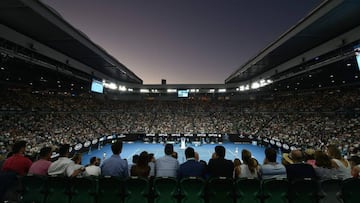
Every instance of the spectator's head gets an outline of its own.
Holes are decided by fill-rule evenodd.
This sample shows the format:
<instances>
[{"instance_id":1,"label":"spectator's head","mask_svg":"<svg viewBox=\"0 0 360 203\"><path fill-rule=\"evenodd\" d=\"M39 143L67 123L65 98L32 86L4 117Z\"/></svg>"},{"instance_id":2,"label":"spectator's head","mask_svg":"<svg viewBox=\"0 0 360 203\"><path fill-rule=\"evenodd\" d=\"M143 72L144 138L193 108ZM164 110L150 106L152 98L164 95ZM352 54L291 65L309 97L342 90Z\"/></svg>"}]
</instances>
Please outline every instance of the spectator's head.
<instances>
[{"instance_id":1,"label":"spectator's head","mask_svg":"<svg viewBox=\"0 0 360 203\"><path fill-rule=\"evenodd\" d=\"M223 146L219 145L215 147L215 152L217 156L217 157L222 158L226 157L225 156L225 148Z\"/></svg>"},{"instance_id":2,"label":"spectator's head","mask_svg":"<svg viewBox=\"0 0 360 203\"><path fill-rule=\"evenodd\" d=\"M175 150L171 155L173 158L178 159L178 154Z\"/></svg>"},{"instance_id":3,"label":"spectator's head","mask_svg":"<svg viewBox=\"0 0 360 203\"><path fill-rule=\"evenodd\" d=\"M301 150L292 150L290 153L291 159L292 159L294 163L299 163L303 161L303 152L302 154Z\"/></svg>"},{"instance_id":4,"label":"spectator's head","mask_svg":"<svg viewBox=\"0 0 360 203\"><path fill-rule=\"evenodd\" d=\"M91 157L90 160L90 165L95 165L97 161L97 157L93 156L95 157Z\"/></svg>"},{"instance_id":5,"label":"spectator's head","mask_svg":"<svg viewBox=\"0 0 360 203\"><path fill-rule=\"evenodd\" d=\"M132 163L135 164L137 163L139 159L139 155L138 154L134 154L136 155L133 155L132 159Z\"/></svg>"},{"instance_id":6,"label":"spectator's head","mask_svg":"<svg viewBox=\"0 0 360 203\"><path fill-rule=\"evenodd\" d=\"M199 161L199 153L198 152L194 152L194 157L196 161Z\"/></svg>"},{"instance_id":7,"label":"spectator's head","mask_svg":"<svg viewBox=\"0 0 360 203\"><path fill-rule=\"evenodd\" d=\"M352 166L356 166L360 164L360 157L358 156L351 156L349 160Z\"/></svg>"},{"instance_id":8,"label":"spectator's head","mask_svg":"<svg viewBox=\"0 0 360 203\"><path fill-rule=\"evenodd\" d=\"M166 144L164 150L164 151L166 155L172 155L173 151L174 153L173 146L172 144Z\"/></svg>"},{"instance_id":9,"label":"spectator's head","mask_svg":"<svg viewBox=\"0 0 360 203\"><path fill-rule=\"evenodd\" d=\"M113 154L118 155L122 152L122 149L123 145L122 141L117 141L113 143L111 147Z\"/></svg>"},{"instance_id":10,"label":"spectator's head","mask_svg":"<svg viewBox=\"0 0 360 203\"><path fill-rule=\"evenodd\" d=\"M148 166L148 161L149 163L148 158L148 152L146 151L144 151L140 153L137 163L138 166L144 166L142 167L147 166Z\"/></svg>"},{"instance_id":11,"label":"spectator's head","mask_svg":"<svg viewBox=\"0 0 360 203\"><path fill-rule=\"evenodd\" d=\"M332 168L332 165L330 157L324 152L320 151L316 151L314 155L315 157L315 165L319 167L328 168Z\"/></svg>"},{"instance_id":12,"label":"spectator's head","mask_svg":"<svg viewBox=\"0 0 360 203\"><path fill-rule=\"evenodd\" d=\"M265 158L266 158L268 162L276 162L277 153L275 149L271 148L267 148L266 150L265 148Z\"/></svg>"},{"instance_id":13,"label":"spectator's head","mask_svg":"<svg viewBox=\"0 0 360 203\"><path fill-rule=\"evenodd\" d=\"M342 159L341 153L339 149L339 148L334 145L329 145L327 148L327 152L330 157L336 159Z\"/></svg>"},{"instance_id":14,"label":"spectator's head","mask_svg":"<svg viewBox=\"0 0 360 203\"><path fill-rule=\"evenodd\" d=\"M75 164L81 164L82 156L80 153L75 153L73 157L70 159L73 160Z\"/></svg>"},{"instance_id":15,"label":"spectator's head","mask_svg":"<svg viewBox=\"0 0 360 203\"><path fill-rule=\"evenodd\" d=\"M153 153L149 153L148 156L148 162L154 162L155 160L154 154Z\"/></svg>"},{"instance_id":16,"label":"spectator's head","mask_svg":"<svg viewBox=\"0 0 360 203\"><path fill-rule=\"evenodd\" d=\"M20 153L24 154L25 152L26 145L26 141L20 141L16 142L13 146L12 152L15 154Z\"/></svg>"},{"instance_id":17,"label":"spectator's head","mask_svg":"<svg viewBox=\"0 0 360 203\"><path fill-rule=\"evenodd\" d=\"M311 148L307 148L304 152L305 160L313 160L314 158L315 150Z\"/></svg>"},{"instance_id":18,"label":"spectator's head","mask_svg":"<svg viewBox=\"0 0 360 203\"><path fill-rule=\"evenodd\" d=\"M100 166L101 162L101 160L98 156L96 159L95 165L98 166Z\"/></svg>"},{"instance_id":19,"label":"spectator's head","mask_svg":"<svg viewBox=\"0 0 360 203\"><path fill-rule=\"evenodd\" d=\"M239 158L235 158L233 162L234 162L234 167L240 166L241 164L241 162Z\"/></svg>"},{"instance_id":20,"label":"spectator's head","mask_svg":"<svg viewBox=\"0 0 360 203\"><path fill-rule=\"evenodd\" d=\"M185 154L186 159L193 158L195 158L195 152L193 148L192 147L188 147L187 149L186 147Z\"/></svg>"},{"instance_id":21,"label":"spectator's head","mask_svg":"<svg viewBox=\"0 0 360 203\"><path fill-rule=\"evenodd\" d=\"M250 151L246 149L243 149L241 153L241 157L244 164L248 164L251 157L252 156Z\"/></svg>"},{"instance_id":22,"label":"spectator's head","mask_svg":"<svg viewBox=\"0 0 360 203\"><path fill-rule=\"evenodd\" d=\"M51 158L52 148L50 147L43 147L40 151L39 155L41 159L50 160Z\"/></svg>"},{"instance_id":23,"label":"spectator's head","mask_svg":"<svg viewBox=\"0 0 360 203\"><path fill-rule=\"evenodd\" d=\"M69 153L70 145L68 144L64 144L60 146L59 151L59 156L62 157L68 157Z\"/></svg>"}]
</instances>

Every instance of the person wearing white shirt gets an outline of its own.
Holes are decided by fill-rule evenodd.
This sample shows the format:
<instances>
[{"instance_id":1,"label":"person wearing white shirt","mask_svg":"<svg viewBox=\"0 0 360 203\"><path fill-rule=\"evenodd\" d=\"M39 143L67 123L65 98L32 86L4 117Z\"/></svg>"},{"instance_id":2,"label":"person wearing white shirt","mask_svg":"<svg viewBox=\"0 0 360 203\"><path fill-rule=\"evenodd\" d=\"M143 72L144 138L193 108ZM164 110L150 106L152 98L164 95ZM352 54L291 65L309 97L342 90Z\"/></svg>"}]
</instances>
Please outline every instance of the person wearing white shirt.
<instances>
[{"instance_id":1,"label":"person wearing white shirt","mask_svg":"<svg viewBox=\"0 0 360 203\"><path fill-rule=\"evenodd\" d=\"M101 168L99 167L100 163L99 164L100 159L96 157L92 157L90 160L90 165L88 165L85 169L84 176L100 176L101 174Z\"/></svg>"}]
</instances>

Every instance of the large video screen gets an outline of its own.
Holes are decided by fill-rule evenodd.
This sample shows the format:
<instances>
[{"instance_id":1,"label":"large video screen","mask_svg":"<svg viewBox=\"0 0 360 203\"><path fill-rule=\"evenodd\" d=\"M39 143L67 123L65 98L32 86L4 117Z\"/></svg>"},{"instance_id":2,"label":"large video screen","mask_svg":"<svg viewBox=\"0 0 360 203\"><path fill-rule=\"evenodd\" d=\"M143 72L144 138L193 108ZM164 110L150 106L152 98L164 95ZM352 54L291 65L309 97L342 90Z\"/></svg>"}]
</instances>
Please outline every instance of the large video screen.
<instances>
[{"instance_id":1,"label":"large video screen","mask_svg":"<svg viewBox=\"0 0 360 203\"><path fill-rule=\"evenodd\" d=\"M99 93L103 93L103 84L102 82L97 80L93 80L91 86L91 91L94 92Z\"/></svg>"},{"instance_id":2,"label":"large video screen","mask_svg":"<svg viewBox=\"0 0 360 203\"><path fill-rule=\"evenodd\" d=\"M181 98L187 98L189 95L189 90L178 90L178 97Z\"/></svg>"}]
</instances>

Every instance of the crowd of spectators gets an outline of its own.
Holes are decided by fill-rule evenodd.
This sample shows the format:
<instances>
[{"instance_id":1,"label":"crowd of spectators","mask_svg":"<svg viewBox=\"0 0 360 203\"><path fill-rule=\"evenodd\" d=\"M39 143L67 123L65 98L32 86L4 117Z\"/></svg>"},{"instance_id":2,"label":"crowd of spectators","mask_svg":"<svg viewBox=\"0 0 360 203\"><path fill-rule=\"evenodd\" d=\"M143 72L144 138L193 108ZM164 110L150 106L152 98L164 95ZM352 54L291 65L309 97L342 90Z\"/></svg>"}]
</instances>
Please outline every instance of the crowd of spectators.
<instances>
[{"instance_id":1,"label":"crowd of spectators","mask_svg":"<svg viewBox=\"0 0 360 203\"><path fill-rule=\"evenodd\" d=\"M360 135L360 93L358 88L348 90L325 90L321 92L306 92L301 94L279 95L262 99L233 101L229 100L193 100L189 99L176 101L118 101L94 98L90 93L78 96L54 94L47 92L36 92L31 93L19 90L1 90L6 99L0 101L0 144L2 157L10 151L9 147L18 140L28 140L28 145L26 152L31 153L39 152L42 147L48 146L53 148L61 144L71 144L82 143L104 135L127 133L131 134L148 133L210 133L233 134L246 134L264 138L269 138L298 146L322 149L329 144L336 144L345 153L356 153L359 147Z\"/></svg>"}]
</instances>

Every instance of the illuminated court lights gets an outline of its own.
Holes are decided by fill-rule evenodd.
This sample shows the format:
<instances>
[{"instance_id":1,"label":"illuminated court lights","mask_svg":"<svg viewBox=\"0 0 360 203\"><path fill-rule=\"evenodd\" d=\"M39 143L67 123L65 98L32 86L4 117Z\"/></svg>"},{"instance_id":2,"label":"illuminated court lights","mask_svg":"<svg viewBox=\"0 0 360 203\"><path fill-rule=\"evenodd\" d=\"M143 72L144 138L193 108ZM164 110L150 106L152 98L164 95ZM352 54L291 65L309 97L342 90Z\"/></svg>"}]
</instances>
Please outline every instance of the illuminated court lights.
<instances>
[{"instance_id":1,"label":"illuminated court lights","mask_svg":"<svg viewBox=\"0 0 360 203\"><path fill-rule=\"evenodd\" d=\"M167 93L176 93L177 91L177 89L167 89Z\"/></svg>"},{"instance_id":2,"label":"illuminated court lights","mask_svg":"<svg viewBox=\"0 0 360 203\"><path fill-rule=\"evenodd\" d=\"M156 89L151 89L151 92L154 93L158 93L158 90Z\"/></svg>"},{"instance_id":3,"label":"illuminated court lights","mask_svg":"<svg viewBox=\"0 0 360 203\"><path fill-rule=\"evenodd\" d=\"M215 91L215 89L209 89L209 93L214 93Z\"/></svg>"},{"instance_id":4,"label":"illuminated court lights","mask_svg":"<svg viewBox=\"0 0 360 203\"><path fill-rule=\"evenodd\" d=\"M126 86L120 85L119 85L118 89L119 91L123 91L123 92L127 90Z\"/></svg>"},{"instance_id":5,"label":"illuminated court lights","mask_svg":"<svg viewBox=\"0 0 360 203\"><path fill-rule=\"evenodd\" d=\"M260 88L260 84L257 82L253 82L251 85L251 89L256 89Z\"/></svg>"},{"instance_id":6,"label":"illuminated court lights","mask_svg":"<svg viewBox=\"0 0 360 203\"><path fill-rule=\"evenodd\" d=\"M199 92L199 89L190 89L191 94L192 93L194 93L197 92L195 93Z\"/></svg>"},{"instance_id":7,"label":"illuminated court lights","mask_svg":"<svg viewBox=\"0 0 360 203\"><path fill-rule=\"evenodd\" d=\"M218 92L221 93L225 93L226 91L226 89L218 89Z\"/></svg>"},{"instance_id":8,"label":"illuminated court lights","mask_svg":"<svg viewBox=\"0 0 360 203\"><path fill-rule=\"evenodd\" d=\"M140 93L149 93L149 90L147 89L140 89Z\"/></svg>"},{"instance_id":9,"label":"illuminated court lights","mask_svg":"<svg viewBox=\"0 0 360 203\"><path fill-rule=\"evenodd\" d=\"M131 88L128 88L127 90L128 92L132 92L135 91Z\"/></svg>"}]
</instances>

